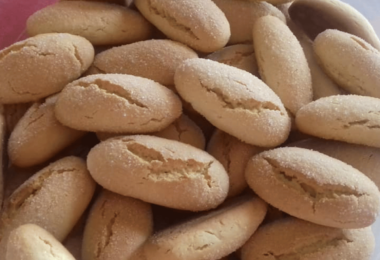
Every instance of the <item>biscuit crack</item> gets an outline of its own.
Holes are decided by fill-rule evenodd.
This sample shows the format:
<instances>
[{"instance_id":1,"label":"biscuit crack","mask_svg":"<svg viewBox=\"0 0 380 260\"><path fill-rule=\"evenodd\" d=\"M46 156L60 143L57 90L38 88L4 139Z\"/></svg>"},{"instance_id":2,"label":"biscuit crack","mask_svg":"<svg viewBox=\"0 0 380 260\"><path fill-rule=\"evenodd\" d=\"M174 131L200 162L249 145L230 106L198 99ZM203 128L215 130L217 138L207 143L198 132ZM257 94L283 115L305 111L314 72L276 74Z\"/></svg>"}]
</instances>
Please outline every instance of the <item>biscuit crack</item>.
<instances>
[{"instance_id":1,"label":"biscuit crack","mask_svg":"<svg viewBox=\"0 0 380 260\"><path fill-rule=\"evenodd\" d=\"M58 256L54 253L53 247L50 242L44 239L39 236L37 236L39 240L40 240L49 247L49 251L51 255L55 258Z\"/></svg>"},{"instance_id":2,"label":"biscuit crack","mask_svg":"<svg viewBox=\"0 0 380 260\"><path fill-rule=\"evenodd\" d=\"M81 70L85 69L84 68L84 64L83 60L82 60L78 49L76 45L72 44L73 50L73 54L76 60L79 62Z\"/></svg>"},{"instance_id":3,"label":"biscuit crack","mask_svg":"<svg viewBox=\"0 0 380 260\"><path fill-rule=\"evenodd\" d=\"M9 47L1 52L0 53L0 61L6 56L9 54L18 52L25 48L37 48L38 46L34 44L26 43L22 43L24 44L17 44Z\"/></svg>"},{"instance_id":4,"label":"biscuit crack","mask_svg":"<svg viewBox=\"0 0 380 260\"><path fill-rule=\"evenodd\" d=\"M251 98L240 100L231 100L231 98L223 93L223 91L217 88L211 88L206 85L199 80L200 84L207 92L215 95L222 104L223 107L229 109L240 109L245 110L251 113L258 114L267 110L280 112L282 115L282 112L280 108L271 102L268 101L260 102ZM243 83L234 81L239 84L246 86Z\"/></svg>"},{"instance_id":5,"label":"biscuit crack","mask_svg":"<svg viewBox=\"0 0 380 260\"><path fill-rule=\"evenodd\" d=\"M344 187L337 185L332 186L331 184L329 188L317 187L304 182L304 180L300 180L296 175L300 175L300 173L295 172L292 170L282 167L276 160L266 157L262 157L272 168L274 175L276 179L284 184L288 187L301 193L305 195L309 198L312 203L314 214L316 211L316 207L319 202L324 199L336 199L340 196L354 196L357 198L367 195Z\"/></svg>"},{"instance_id":6,"label":"biscuit crack","mask_svg":"<svg viewBox=\"0 0 380 260\"><path fill-rule=\"evenodd\" d=\"M364 119L362 120L354 121L348 122L348 123L343 125L344 130L345 129L348 129L352 127L353 126L361 126L365 127L369 129L380 129L380 125L375 124L373 125L369 124L370 122L370 120L368 119Z\"/></svg>"},{"instance_id":7,"label":"biscuit crack","mask_svg":"<svg viewBox=\"0 0 380 260\"><path fill-rule=\"evenodd\" d=\"M175 128L177 135L178 140L182 140L182 135L186 132L187 132L186 128L182 128L180 122L179 124L179 120L175 120L173 123L173 125Z\"/></svg>"},{"instance_id":8,"label":"biscuit crack","mask_svg":"<svg viewBox=\"0 0 380 260\"><path fill-rule=\"evenodd\" d=\"M199 36L198 38L194 32L193 32L191 28L185 25L180 23L176 18L172 16L164 10L159 8L158 6L153 3L153 2L157 2L154 0L148 0L147 3L149 7L149 11L160 17L165 20L173 27L178 29L182 31L188 35L192 38L199 41Z\"/></svg>"},{"instance_id":9,"label":"biscuit crack","mask_svg":"<svg viewBox=\"0 0 380 260\"><path fill-rule=\"evenodd\" d=\"M19 95L30 95L32 96L36 95L40 95L41 94L40 92L34 93L27 90L21 91L22 90L17 90L9 80L8 83L7 81L9 87L10 87L13 92Z\"/></svg>"},{"instance_id":10,"label":"biscuit crack","mask_svg":"<svg viewBox=\"0 0 380 260\"><path fill-rule=\"evenodd\" d=\"M102 237L101 241L97 243L97 245L96 258L100 258L105 249L107 248L111 241L113 234L114 233L113 228L118 217L120 213L114 213L113 217L110 220L107 224L105 229L104 231L105 235L106 236Z\"/></svg>"},{"instance_id":11,"label":"biscuit crack","mask_svg":"<svg viewBox=\"0 0 380 260\"><path fill-rule=\"evenodd\" d=\"M288 253L280 254L276 255L274 252L269 251L268 253L264 254L264 256L273 256L275 260L293 260L306 259L308 255L313 254L330 247L338 247L344 244L348 244L354 242L343 235L345 234L339 234L339 235L329 239L320 238L317 242L312 243L293 249L292 252Z\"/></svg>"},{"instance_id":12,"label":"biscuit crack","mask_svg":"<svg viewBox=\"0 0 380 260\"><path fill-rule=\"evenodd\" d=\"M235 52L235 54L232 58L226 59L222 59L217 62L223 63L228 65L232 65L239 64L243 59L253 55L254 53L253 49L252 51L244 53L245 52Z\"/></svg>"}]
</instances>

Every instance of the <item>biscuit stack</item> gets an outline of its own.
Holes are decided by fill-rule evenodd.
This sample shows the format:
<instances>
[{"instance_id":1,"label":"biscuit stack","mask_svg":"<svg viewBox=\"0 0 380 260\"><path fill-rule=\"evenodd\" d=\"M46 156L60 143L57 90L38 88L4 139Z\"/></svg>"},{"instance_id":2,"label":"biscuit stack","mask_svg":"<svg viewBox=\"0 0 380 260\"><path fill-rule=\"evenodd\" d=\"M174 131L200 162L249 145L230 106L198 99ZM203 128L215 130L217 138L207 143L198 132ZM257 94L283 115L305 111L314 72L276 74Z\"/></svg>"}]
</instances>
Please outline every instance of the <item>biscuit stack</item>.
<instances>
[{"instance_id":1,"label":"biscuit stack","mask_svg":"<svg viewBox=\"0 0 380 260\"><path fill-rule=\"evenodd\" d=\"M0 51L0 135L4 148L3 171L1 175L0 260L40 260L49 259L74 260L213 260L238 258L244 260L309 260L324 259L369 260L376 244L370 228L380 213L380 42L367 20L353 8L337 0L268 0L264 1L228 0L150 0L114 1L61 1L35 13L27 21L28 39L14 44Z\"/></svg>"}]
</instances>

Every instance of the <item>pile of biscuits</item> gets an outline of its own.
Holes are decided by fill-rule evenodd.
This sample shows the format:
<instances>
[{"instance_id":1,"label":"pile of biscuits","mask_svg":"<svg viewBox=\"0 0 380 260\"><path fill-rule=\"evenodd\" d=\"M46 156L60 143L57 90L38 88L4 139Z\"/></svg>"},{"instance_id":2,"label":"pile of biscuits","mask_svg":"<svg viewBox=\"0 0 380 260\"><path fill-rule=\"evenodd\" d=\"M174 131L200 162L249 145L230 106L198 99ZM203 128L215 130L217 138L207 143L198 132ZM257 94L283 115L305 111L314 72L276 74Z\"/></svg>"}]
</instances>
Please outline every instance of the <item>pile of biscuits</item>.
<instances>
[{"instance_id":1,"label":"pile of biscuits","mask_svg":"<svg viewBox=\"0 0 380 260\"><path fill-rule=\"evenodd\" d=\"M27 21L28 39L14 44L0 51L0 134L4 149L2 158L0 232L0 260L42 260L47 259L74 260L207 260L230 259L255 260L369 260L376 244L370 227L380 214L380 42L369 22L358 11L338 0L163 0L99 1L60 1L33 14Z\"/></svg>"}]
</instances>

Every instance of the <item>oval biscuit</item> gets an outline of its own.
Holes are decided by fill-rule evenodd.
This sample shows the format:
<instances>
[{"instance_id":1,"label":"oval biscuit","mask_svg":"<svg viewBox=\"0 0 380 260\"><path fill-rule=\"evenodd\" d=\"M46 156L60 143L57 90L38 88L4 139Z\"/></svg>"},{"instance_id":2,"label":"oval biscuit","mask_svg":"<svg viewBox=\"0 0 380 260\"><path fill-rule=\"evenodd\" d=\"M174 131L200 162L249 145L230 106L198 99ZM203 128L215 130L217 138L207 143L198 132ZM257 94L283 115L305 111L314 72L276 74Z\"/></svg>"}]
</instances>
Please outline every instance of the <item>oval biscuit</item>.
<instances>
[{"instance_id":1,"label":"oval biscuit","mask_svg":"<svg viewBox=\"0 0 380 260\"><path fill-rule=\"evenodd\" d=\"M0 102L4 104L21 103L25 103L41 99L62 90L64 86L79 77L85 71L89 68L94 58L94 49L90 42L82 37L63 33L53 33L51 34L41 34L16 43L0 51Z\"/></svg>"},{"instance_id":2,"label":"oval biscuit","mask_svg":"<svg viewBox=\"0 0 380 260\"><path fill-rule=\"evenodd\" d=\"M55 114L57 118L62 124L78 130L98 132L125 133L148 133L162 130L170 124L180 116L182 112L182 107L181 102L177 95L165 87L151 80L130 75L114 74L100 74L85 77L75 81L66 86L59 96L55 108Z\"/></svg>"},{"instance_id":3,"label":"oval biscuit","mask_svg":"<svg viewBox=\"0 0 380 260\"><path fill-rule=\"evenodd\" d=\"M118 137L101 142L91 150L87 158L88 168L94 180L106 189L122 195L140 199L147 202L173 208L194 211L200 211L214 208L223 202L228 192L228 176L223 167L217 160L207 153L194 147L174 141L152 136L130 136Z\"/></svg>"},{"instance_id":4,"label":"oval biscuit","mask_svg":"<svg viewBox=\"0 0 380 260\"><path fill-rule=\"evenodd\" d=\"M203 59L192 59L184 62L177 70L175 76L175 81L176 89L183 99L191 104L193 108L219 129L249 144L266 147L274 147L284 142L288 136L290 129L290 119L281 101L275 93L263 82L248 72L223 64L214 61Z\"/></svg>"},{"instance_id":5,"label":"oval biscuit","mask_svg":"<svg viewBox=\"0 0 380 260\"><path fill-rule=\"evenodd\" d=\"M246 170L246 177L248 184L255 192L259 196L273 206L291 215L317 224L339 228L361 228L369 226L375 222L380 210L380 193L376 185L366 176L351 166L345 163L321 153L305 149L293 147L287 147L266 151L253 157L248 163Z\"/></svg>"}]
</instances>

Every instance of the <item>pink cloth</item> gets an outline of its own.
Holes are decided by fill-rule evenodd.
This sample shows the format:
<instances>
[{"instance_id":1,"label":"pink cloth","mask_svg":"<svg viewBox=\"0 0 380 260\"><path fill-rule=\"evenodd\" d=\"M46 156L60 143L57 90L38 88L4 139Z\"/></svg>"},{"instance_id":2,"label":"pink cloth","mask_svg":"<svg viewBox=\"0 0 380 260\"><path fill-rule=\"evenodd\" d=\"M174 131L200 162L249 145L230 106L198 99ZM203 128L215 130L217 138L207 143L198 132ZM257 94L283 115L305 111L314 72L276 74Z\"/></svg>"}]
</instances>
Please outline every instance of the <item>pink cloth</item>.
<instances>
[{"instance_id":1,"label":"pink cloth","mask_svg":"<svg viewBox=\"0 0 380 260\"><path fill-rule=\"evenodd\" d=\"M27 36L25 32L27 18L36 11L52 3L56 2L56 0L0 0L0 50L10 45L15 42L26 38Z\"/></svg>"}]
</instances>

